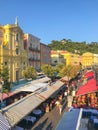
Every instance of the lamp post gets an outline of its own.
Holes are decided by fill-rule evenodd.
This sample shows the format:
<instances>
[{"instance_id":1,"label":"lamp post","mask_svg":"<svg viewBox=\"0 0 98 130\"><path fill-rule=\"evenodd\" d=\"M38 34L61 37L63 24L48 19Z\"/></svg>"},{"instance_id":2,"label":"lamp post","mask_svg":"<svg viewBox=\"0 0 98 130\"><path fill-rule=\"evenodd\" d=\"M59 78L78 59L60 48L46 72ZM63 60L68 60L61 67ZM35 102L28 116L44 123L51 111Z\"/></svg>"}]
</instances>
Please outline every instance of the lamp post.
<instances>
[{"instance_id":1,"label":"lamp post","mask_svg":"<svg viewBox=\"0 0 98 130\"><path fill-rule=\"evenodd\" d=\"M4 81L2 79L0 83L1 96L1 107L2 109L3 99L3 89Z\"/></svg>"}]
</instances>

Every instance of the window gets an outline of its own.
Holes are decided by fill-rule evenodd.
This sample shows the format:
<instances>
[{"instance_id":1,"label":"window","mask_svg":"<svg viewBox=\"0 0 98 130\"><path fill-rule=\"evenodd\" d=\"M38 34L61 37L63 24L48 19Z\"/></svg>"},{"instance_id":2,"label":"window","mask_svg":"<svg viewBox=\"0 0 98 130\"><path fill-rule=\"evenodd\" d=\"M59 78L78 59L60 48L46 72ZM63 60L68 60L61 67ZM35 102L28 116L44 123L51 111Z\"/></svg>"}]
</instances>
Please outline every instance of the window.
<instances>
[{"instance_id":1,"label":"window","mask_svg":"<svg viewBox=\"0 0 98 130\"><path fill-rule=\"evenodd\" d=\"M17 47L16 49L16 53L18 56L19 52L19 49Z\"/></svg>"},{"instance_id":2,"label":"window","mask_svg":"<svg viewBox=\"0 0 98 130\"><path fill-rule=\"evenodd\" d=\"M7 65L7 62L5 62L5 65Z\"/></svg>"},{"instance_id":3,"label":"window","mask_svg":"<svg viewBox=\"0 0 98 130\"><path fill-rule=\"evenodd\" d=\"M19 40L18 33L16 35L16 41L18 41Z\"/></svg>"},{"instance_id":4,"label":"window","mask_svg":"<svg viewBox=\"0 0 98 130\"><path fill-rule=\"evenodd\" d=\"M19 80L19 71L17 69L16 74L16 80Z\"/></svg>"},{"instance_id":5,"label":"window","mask_svg":"<svg viewBox=\"0 0 98 130\"><path fill-rule=\"evenodd\" d=\"M24 65L27 63L23 62L23 66Z\"/></svg>"},{"instance_id":6,"label":"window","mask_svg":"<svg viewBox=\"0 0 98 130\"><path fill-rule=\"evenodd\" d=\"M30 47L32 48L32 43L30 43Z\"/></svg>"}]
</instances>

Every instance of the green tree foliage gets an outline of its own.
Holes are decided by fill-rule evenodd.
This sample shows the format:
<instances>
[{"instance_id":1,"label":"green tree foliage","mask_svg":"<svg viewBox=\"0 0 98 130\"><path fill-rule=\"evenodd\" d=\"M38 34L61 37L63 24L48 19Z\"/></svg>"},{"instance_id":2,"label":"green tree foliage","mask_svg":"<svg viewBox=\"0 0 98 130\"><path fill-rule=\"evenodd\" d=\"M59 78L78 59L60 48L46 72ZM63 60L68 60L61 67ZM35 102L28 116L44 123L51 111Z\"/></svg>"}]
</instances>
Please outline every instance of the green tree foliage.
<instances>
[{"instance_id":1,"label":"green tree foliage","mask_svg":"<svg viewBox=\"0 0 98 130\"><path fill-rule=\"evenodd\" d=\"M61 69L60 74L61 77L67 76L69 78L67 79L74 78L76 76L78 71L79 71L80 67L79 66L67 65L69 66L65 66Z\"/></svg>"},{"instance_id":2,"label":"green tree foliage","mask_svg":"<svg viewBox=\"0 0 98 130\"><path fill-rule=\"evenodd\" d=\"M35 79L37 75L37 73L34 67L29 66L26 70L23 70L23 76L28 79L33 78L31 79Z\"/></svg>"},{"instance_id":3,"label":"green tree foliage","mask_svg":"<svg viewBox=\"0 0 98 130\"><path fill-rule=\"evenodd\" d=\"M60 72L60 71L65 65L60 63L60 65L59 63L56 67L56 71L59 72Z\"/></svg>"},{"instance_id":4,"label":"green tree foliage","mask_svg":"<svg viewBox=\"0 0 98 130\"><path fill-rule=\"evenodd\" d=\"M55 72L55 68L50 65L42 65L41 68L42 72L48 76L51 77L53 77Z\"/></svg>"},{"instance_id":5,"label":"green tree foliage","mask_svg":"<svg viewBox=\"0 0 98 130\"><path fill-rule=\"evenodd\" d=\"M47 45L52 49L50 50L65 50L69 52L81 54L81 55L86 52L90 52L93 53L98 54L98 42L93 42L89 43L89 44L84 41L82 42L73 42L72 40L68 39L69 40L64 39L60 41L53 40L50 44ZM74 50L79 50L77 52Z\"/></svg>"},{"instance_id":6,"label":"green tree foliage","mask_svg":"<svg viewBox=\"0 0 98 130\"><path fill-rule=\"evenodd\" d=\"M2 70L0 70L0 79L4 82L3 87L3 92L7 93L10 92L11 88L11 82L9 80L9 71L8 67L3 66Z\"/></svg>"}]
</instances>

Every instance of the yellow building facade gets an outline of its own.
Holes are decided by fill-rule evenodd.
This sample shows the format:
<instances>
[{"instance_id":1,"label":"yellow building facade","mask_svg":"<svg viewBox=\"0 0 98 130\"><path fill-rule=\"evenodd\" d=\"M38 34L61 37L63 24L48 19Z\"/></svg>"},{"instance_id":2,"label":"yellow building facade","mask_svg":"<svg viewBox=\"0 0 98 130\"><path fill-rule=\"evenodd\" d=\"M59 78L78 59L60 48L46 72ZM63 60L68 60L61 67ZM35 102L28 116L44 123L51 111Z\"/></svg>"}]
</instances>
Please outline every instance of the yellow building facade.
<instances>
[{"instance_id":1,"label":"yellow building facade","mask_svg":"<svg viewBox=\"0 0 98 130\"><path fill-rule=\"evenodd\" d=\"M87 53L83 53L82 58L82 64L83 68L90 67L94 65L94 54L89 52L85 52Z\"/></svg>"},{"instance_id":2,"label":"yellow building facade","mask_svg":"<svg viewBox=\"0 0 98 130\"><path fill-rule=\"evenodd\" d=\"M51 63L52 65L56 65L62 63L66 65L69 65L70 63L70 53L66 51L59 50L55 51L56 50L51 50Z\"/></svg>"},{"instance_id":3,"label":"yellow building facade","mask_svg":"<svg viewBox=\"0 0 98 130\"><path fill-rule=\"evenodd\" d=\"M94 58L93 65L98 65L98 54L94 54Z\"/></svg>"},{"instance_id":4,"label":"yellow building facade","mask_svg":"<svg viewBox=\"0 0 98 130\"><path fill-rule=\"evenodd\" d=\"M18 81L23 78L22 73L22 72L27 66L28 61L27 57L27 53L24 49L24 43L23 45L24 39L23 41L24 34L22 30L18 25L18 21L15 22L17 23L10 25L12 24L3 25L5 26L0 26L0 66L1 68L3 63L4 66L7 66L9 70L9 74L10 78L9 80L12 82L14 82Z\"/></svg>"},{"instance_id":5,"label":"yellow building facade","mask_svg":"<svg viewBox=\"0 0 98 130\"><path fill-rule=\"evenodd\" d=\"M78 54L72 53L71 52L70 63L71 65L75 65L79 66L82 65L82 56Z\"/></svg>"}]
</instances>

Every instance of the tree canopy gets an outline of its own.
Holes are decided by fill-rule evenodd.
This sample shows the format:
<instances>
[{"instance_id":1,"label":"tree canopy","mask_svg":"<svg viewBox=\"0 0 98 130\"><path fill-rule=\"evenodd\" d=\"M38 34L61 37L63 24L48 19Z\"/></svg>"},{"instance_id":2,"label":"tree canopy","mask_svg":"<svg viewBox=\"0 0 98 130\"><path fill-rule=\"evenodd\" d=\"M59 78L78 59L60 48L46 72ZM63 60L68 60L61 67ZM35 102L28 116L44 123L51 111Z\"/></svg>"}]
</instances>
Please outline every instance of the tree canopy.
<instances>
[{"instance_id":1,"label":"tree canopy","mask_svg":"<svg viewBox=\"0 0 98 130\"><path fill-rule=\"evenodd\" d=\"M51 77L55 76L54 75L55 71L54 67L53 67L50 65L45 64L47 65L42 65L41 68L42 72L48 76Z\"/></svg>"},{"instance_id":2,"label":"tree canopy","mask_svg":"<svg viewBox=\"0 0 98 130\"><path fill-rule=\"evenodd\" d=\"M8 67L3 66L3 67L0 71L0 79L2 83L2 81L5 82L1 85L3 85L3 87L2 91L6 93L10 92L11 88L11 82L9 80L9 71Z\"/></svg>"},{"instance_id":3,"label":"tree canopy","mask_svg":"<svg viewBox=\"0 0 98 130\"><path fill-rule=\"evenodd\" d=\"M27 69L23 71L23 76L28 79L33 78L31 79L35 79L37 75L37 73L34 67L28 66L30 67L26 68Z\"/></svg>"},{"instance_id":4,"label":"tree canopy","mask_svg":"<svg viewBox=\"0 0 98 130\"><path fill-rule=\"evenodd\" d=\"M77 73L80 69L80 67L79 66L67 65L68 66L64 66L59 73L61 77L67 76L69 78L67 79L74 78L77 74Z\"/></svg>"},{"instance_id":5,"label":"tree canopy","mask_svg":"<svg viewBox=\"0 0 98 130\"><path fill-rule=\"evenodd\" d=\"M49 44L48 45L51 49L52 50L63 50L73 53L77 53L81 55L86 52L90 52L93 53L98 54L98 42L96 42L86 43L85 41L81 42L73 42L72 40L68 39L69 40L64 39L60 41L54 40Z\"/></svg>"}]
</instances>

